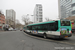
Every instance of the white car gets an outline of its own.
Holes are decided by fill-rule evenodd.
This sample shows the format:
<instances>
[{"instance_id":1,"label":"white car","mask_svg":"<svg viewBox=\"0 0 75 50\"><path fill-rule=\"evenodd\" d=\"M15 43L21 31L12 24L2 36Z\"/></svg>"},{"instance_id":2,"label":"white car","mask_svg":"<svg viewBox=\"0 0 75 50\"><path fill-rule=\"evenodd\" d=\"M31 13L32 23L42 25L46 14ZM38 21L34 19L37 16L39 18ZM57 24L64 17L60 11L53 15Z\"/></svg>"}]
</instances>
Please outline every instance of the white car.
<instances>
[{"instance_id":1,"label":"white car","mask_svg":"<svg viewBox=\"0 0 75 50\"><path fill-rule=\"evenodd\" d=\"M16 31L18 29L13 29L13 31Z\"/></svg>"},{"instance_id":2,"label":"white car","mask_svg":"<svg viewBox=\"0 0 75 50\"><path fill-rule=\"evenodd\" d=\"M9 31L13 31L13 28L11 27L10 26Z\"/></svg>"}]
</instances>

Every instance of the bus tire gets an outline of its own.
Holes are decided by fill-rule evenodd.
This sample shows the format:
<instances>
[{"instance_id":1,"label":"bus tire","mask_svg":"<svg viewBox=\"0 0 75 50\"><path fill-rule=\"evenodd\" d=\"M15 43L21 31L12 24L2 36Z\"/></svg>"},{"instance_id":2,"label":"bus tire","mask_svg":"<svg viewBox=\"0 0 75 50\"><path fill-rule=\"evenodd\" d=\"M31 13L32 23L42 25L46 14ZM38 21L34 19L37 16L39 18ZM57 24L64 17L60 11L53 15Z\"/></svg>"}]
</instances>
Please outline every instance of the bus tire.
<instances>
[{"instance_id":1,"label":"bus tire","mask_svg":"<svg viewBox=\"0 0 75 50\"><path fill-rule=\"evenodd\" d=\"M46 33L44 33L43 36L45 39L47 38Z\"/></svg>"}]
</instances>

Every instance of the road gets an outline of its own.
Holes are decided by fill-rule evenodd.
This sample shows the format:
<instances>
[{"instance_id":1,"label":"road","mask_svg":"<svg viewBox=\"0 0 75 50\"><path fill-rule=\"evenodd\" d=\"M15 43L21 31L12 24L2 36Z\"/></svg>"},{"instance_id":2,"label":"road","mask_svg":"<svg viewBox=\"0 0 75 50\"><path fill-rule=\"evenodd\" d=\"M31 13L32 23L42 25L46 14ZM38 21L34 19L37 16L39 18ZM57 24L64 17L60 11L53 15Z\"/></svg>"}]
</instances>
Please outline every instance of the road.
<instances>
[{"instance_id":1,"label":"road","mask_svg":"<svg viewBox=\"0 0 75 50\"><path fill-rule=\"evenodd\" d=\"M62 50L60 49L64 50L68 50L67 49L71 50L75 50L75 45L72 45L75 44L74 41L75 43L75 36L70 37L72 38L67 38L63 40L59 40L49 39L43 39L43 38L30 35L27 34L21 31L9 31L5 32L0 32L0 50ZM66 42L73 43L71 46L71 44L67 44L63 42ZM58 43L58 41L59 41L59 42ZM62 43L61 44L61 42L62 42Z\"/></svg>"}]
</instances>

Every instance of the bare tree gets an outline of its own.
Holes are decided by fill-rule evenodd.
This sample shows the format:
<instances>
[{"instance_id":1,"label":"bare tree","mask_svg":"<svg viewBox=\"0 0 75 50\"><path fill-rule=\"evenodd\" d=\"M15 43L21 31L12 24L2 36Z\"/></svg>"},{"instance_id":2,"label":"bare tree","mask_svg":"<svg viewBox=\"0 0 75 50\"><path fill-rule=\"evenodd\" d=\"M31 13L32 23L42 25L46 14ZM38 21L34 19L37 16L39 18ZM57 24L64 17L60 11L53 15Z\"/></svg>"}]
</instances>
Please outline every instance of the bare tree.
<instances>
[{"instance_id":1,"label":"bare tree","mask_svg":"<svg viewBox=\"0 0 75 50\"><path fill-rule=\"evenodd\" d=\"M20 24L19 20L17 18L16 20L16 24Z\"/></svg>"},{"instance_id":2,"label":"bare tree","mask_svg":"<svg viewBox=\"0 0 75 50\"><path fill-rule=\"evenodd\" d=\"M50 21L52 20L48 18L44 18L47 20L45 21Z\"/></svg>"},{"instance_id":3,"label":"bare tree","mask_svg":"<svg viewBox=\"0 0 75 50\"><path fill-rule=\"evenodd\" d=\"M22 28L22 24L20 23L18 19L16 19L16 28L21 29Z\"/></svg>"},{"instance_id":4,"label":"bare tree","mask_svg":"<svg viewBox=\"0 0 75 50\"><path fill-rule=\"evenodd\" d=\"M28 25L29 20L29 16L28 18L29 14L25 15L22 16L22 20L26 26L27 25Z\"/></svg>"}]
</instances>

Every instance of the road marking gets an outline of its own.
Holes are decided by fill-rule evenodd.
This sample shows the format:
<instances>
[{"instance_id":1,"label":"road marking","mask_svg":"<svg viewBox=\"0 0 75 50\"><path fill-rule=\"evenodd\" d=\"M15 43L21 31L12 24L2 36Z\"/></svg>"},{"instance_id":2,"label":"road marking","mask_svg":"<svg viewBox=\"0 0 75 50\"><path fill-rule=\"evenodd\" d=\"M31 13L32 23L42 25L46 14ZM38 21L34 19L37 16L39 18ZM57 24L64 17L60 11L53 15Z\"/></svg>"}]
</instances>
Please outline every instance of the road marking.
<instances>
[{"instance_id":1,"label":"road marking","mask_svg":"<svg viewBox=\"0 0 75 50\"><path fill-rule=\"evenodd\" d=\"M71 43L67 42L58 41L47 39L42 38L34 36L24 33L26 35L30 37L40 39L41 40L50 41L62 43L64 44L75 45L75 43Z\"/></svg>"}]
</instances>

